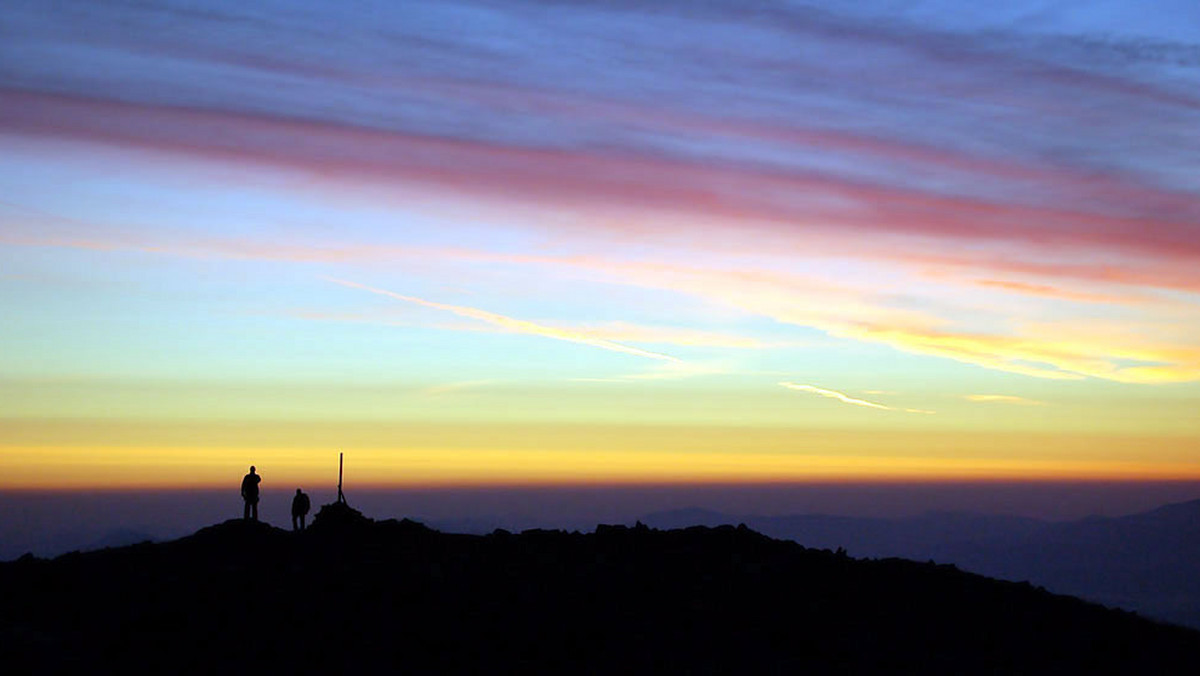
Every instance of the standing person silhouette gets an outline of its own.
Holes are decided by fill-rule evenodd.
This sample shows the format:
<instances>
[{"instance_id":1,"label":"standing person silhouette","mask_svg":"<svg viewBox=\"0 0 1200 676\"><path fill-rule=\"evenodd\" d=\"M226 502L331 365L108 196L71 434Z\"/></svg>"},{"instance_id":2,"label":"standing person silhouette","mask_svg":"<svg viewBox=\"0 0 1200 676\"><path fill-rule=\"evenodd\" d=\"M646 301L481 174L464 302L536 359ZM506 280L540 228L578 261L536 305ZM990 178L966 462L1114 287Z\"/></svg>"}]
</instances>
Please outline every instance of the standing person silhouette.
<instances>
[{"instance_id":1,"label":"standing person silhouette","mask_svg":"<svg viewBox=\"0 0 1200 676\"><path fill-rule=\"evenodd\" d=\"M305 518L310 509L310 501L308 496L299 488L297 488L295 497L293 498L291 511L292 515L293 530L305 530Z\"/></svg>"},{"instance_id":2,"label":"standing person silhouette","mask_svg":"<svg viewBox=\"0 0 1200 676\"><path fill-rule=\"evenodd\" d=\"M254 521L258 521L259 484L262 478L256 472L256 468L252 465L249 472L243 479L241 486L241 493L245 503L244 510L244 520L250 520L252 515Z\"/></svg>"}]
</instances>

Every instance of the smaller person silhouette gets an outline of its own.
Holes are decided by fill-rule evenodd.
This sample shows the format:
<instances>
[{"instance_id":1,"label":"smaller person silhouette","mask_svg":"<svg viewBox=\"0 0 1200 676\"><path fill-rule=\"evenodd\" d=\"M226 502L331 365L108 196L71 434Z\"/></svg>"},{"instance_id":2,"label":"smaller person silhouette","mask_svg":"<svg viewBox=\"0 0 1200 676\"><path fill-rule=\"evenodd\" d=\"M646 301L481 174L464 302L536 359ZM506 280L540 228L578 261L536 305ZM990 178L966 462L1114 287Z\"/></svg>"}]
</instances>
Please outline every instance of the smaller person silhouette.
<instances>
[{"instance_id":1,"label":"smaller person silhouette","mask_svg":"<svg viewBox=\"0 0 1200 676\"><path fill-rule=\"evenodd\" d=\"M252 465L249 472L243 479L241 486L241 494L245 503L244 510L244 521L253 518L254 521L258 521L259 484L261 480L260 476L256 474L256 468Z\"/></svg>"},{"instance_id":2,"label":"smaller person silhouette","mask_svg":"<svg viewBox=\"0 0 1200 676\"><path fill-rule=\"evenodd\" d=\"M296 488L296 494L293 499L291 508L292 518L293 530L305 530L305 518L310 509L310 499L300 488Z\"/></svg>"}]
</instances>

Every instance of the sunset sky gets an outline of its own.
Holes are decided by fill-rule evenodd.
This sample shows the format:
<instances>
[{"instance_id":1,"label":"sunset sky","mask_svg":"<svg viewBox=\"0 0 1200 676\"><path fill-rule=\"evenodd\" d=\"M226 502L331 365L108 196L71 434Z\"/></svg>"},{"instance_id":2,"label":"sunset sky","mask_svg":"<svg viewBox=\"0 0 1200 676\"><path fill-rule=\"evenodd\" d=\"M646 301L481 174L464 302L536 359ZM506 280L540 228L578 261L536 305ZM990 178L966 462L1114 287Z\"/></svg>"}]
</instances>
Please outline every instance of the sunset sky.
<instances>
[{"instance_id":1,"label":"sunset sky","mask_svg":"<svg viewBox=\"0 0 1200 676\"><path fill-rule=\"evenodd\" d=\"M748 1L135 2L8 0L0 17L0 490L234 486L251 463L275 486L327 480L343 450L359 486L445 486L883 481L1200 479L1200 6L1194 0L968 3L945 1L824 3Z\"/></svg>"}]
</instances>

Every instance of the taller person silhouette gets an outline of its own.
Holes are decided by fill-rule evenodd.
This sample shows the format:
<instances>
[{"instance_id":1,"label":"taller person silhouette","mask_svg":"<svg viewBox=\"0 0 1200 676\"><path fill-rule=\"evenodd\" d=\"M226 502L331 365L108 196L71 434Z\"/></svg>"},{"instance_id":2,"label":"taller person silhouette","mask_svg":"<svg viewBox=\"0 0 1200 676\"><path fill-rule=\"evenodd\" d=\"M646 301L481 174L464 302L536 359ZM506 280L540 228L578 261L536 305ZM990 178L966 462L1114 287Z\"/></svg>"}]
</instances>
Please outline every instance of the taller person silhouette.
<instances>
[{"instance_id":1,"label":"taller person silhouette","mask_svg":"<svg viewBox=\"0 0 1200 676\"><path fill-rule=\"evenodd\" d=\"M241 486L241 494L245 503L244 508L244 521L253 518L254 521L258 521L259 485L261 478L256 472L256 468L252 465L248 474L243 478Z\"/></svg>"},{"instance_id":2,"label":"taller person silhouette","mask_svg":"<svg viewBox=\"0 0 1200 676\"><path fill-rule=\"evenodd\" d=\"M292 520L293 530L305 530L305 518L311 507L310 500L307 494L303 493L301 489L297 488L292 504Z\"/></svg>"}]
</instances>

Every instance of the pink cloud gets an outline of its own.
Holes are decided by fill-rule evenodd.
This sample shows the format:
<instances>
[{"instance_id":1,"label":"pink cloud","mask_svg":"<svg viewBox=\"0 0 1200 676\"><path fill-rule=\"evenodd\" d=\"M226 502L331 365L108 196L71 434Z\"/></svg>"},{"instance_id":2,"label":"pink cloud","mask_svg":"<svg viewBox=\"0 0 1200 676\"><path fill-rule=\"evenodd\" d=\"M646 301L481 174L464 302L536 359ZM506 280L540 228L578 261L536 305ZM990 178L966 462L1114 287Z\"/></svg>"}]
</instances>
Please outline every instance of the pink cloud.
<instances>
[{"instance_id":1,"label":"pink cloud","mask_svg":"<svg viewBox=\"0 0 1200 676\"><path fill-rule=\"evenodd\" d=\"M1068 208L1001 202L925 192L805 171L691 161L645 153L539 149L432 137L262 116L119 103L8 91L0 94L0 129L13 133L47 135L299 169L328 181L396 183L427 186L445 192L590 210L630 209L695 216L711 222L755 224L776 229L844 233L847 227L864 235L932 238L968 242L1011 242L1047 251L1095 250L1149 256L1172 262L1193 262L1200 257L1200 243L1188 214L1200 211L1200 200L1176 195L1164 197L1169 207L1138 218ZM646 225L610 225L638 231Z\"/></svg>"}]
</instances>

